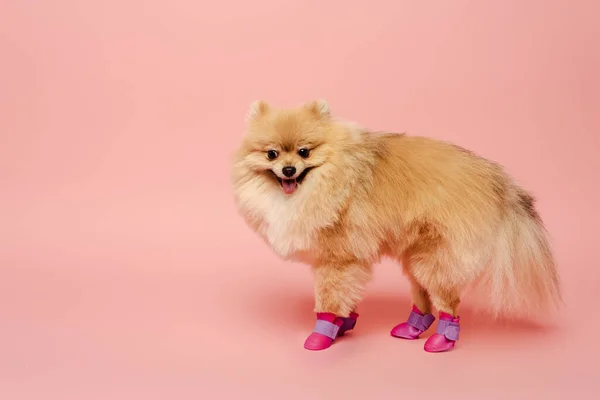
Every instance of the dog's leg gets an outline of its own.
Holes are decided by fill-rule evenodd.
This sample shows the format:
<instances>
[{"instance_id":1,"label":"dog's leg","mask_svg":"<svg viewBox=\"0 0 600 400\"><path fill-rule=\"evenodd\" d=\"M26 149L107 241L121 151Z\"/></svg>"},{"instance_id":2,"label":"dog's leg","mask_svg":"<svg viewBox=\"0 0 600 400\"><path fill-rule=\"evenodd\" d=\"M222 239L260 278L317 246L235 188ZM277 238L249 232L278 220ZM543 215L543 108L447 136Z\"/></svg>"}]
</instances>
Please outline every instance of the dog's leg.
<instances>
[{"instance_id":1,"label":"dog's leg","mask_svg":"<svg viewBox=\"0 0 600 400\"><path fill-rule=\"evenodd\" d=\"M426 314L431 313L432 303L428 292L424 289L422 285L415 280L411 275L409 279L411 286L411 294L413 303L422 313Z\"/></svg>"},{"instance_id":2,"label":"dog's leg","mask_svg":"<svg viewBox=\"0 0 600 400\"><path fill-rule=\"evenodd\" d=\"M356 263L352 264L343 264L329 263L314 267L315 279L315 311L317 315L317 321L314 331L307 339L304 346L310 350L322 350L328 348L336 338L348 330L353 328L358 316L354 311L362 299L365 287L371 276L371 267Z\"/></svg>"},{"instance_id":3,"label":"dog's leg","mask_svg":"<svg viewBox=\"0 0 600 400\"><path fill-rule=\"evenodd\" d=\"M430 327L435 319L426 309L434 306L439 312L439 318L436 333L429 337L424 346L425 350L429 352L441 352L453 349L458 338L460 328L459 323L460 319L457 314L460 301L460 289L466 280L465 275L460 273L462 269L455 266L462 265L442 247L437 246L435 242L418 243L417 244L403 261L405 272L409 277L413 286L413 298L416 304L426 310L422 310L415 306L406 324L416 329L417 336L423 331ZM412 330L401 325L397 327L398 335L393 331L391 335L414 339ZM428 298L425 301L425 294Z\"/></svg>"},{"instance_id":4,"label":"dog's leg","mask_svg":"<svg viewBox=\"0 0 600 400\"><path fill-rule=\"evenodd\" d=\"M457 315L460 302L459 291L455 288L441 284L430 287L429 290L434 307L439 310L439 319L437 329L435 334L428 338L424 346L425 351L432 352L443 352L454 348L455 343L458 339L460 327L459 324L461 318Z\"/></svg>"},{"instance_id":5,"label":"dog's leg","mask_svg":"<svg viewBox=\"0 0 600 400\"><path fill-rule=\"evenodd\" d=\"M410 272L409 266L404 263L404 270L410 281L413 305L407 321L396 326L391 330L391 335L395 337L411 340L417 339L425 331L429 328L436 318L431 313L431 301L428 292L424 289L422 285L417 282Z\"/></svg>"}]
</instances>

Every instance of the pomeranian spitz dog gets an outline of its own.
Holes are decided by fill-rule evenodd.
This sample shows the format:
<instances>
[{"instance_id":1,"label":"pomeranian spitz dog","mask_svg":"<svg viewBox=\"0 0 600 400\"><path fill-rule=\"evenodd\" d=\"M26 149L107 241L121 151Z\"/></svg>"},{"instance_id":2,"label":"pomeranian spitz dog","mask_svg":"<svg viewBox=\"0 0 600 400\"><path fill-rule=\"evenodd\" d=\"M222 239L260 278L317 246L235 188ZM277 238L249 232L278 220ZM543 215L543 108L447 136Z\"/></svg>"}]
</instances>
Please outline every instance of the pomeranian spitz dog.
<instances>
[{"instance_id":1,"label":"pomeranian spitz dog","mask_svg":"<svg viewBox=\"0 0 600 400\"><path fill-rule=\"evenodd\" d=\"M437 329L423 345L427 352L442 352L452 349L459 337L460 323L458 309L463 291L469 287L484 288L489 310L495 315L537 310L561 303L558 274L543 223L535 209L533 197L515 183L499 165L458 146L429 138L389 133L374 133L332 116L326 101L313 101L296 108L279 109L259 100L252 105L247 115L247 131L234 160L232 173L235 199L241 214L252 229L265 240L281 258L310 264L314 272L316 325L304 344L307 350L327 349L337 337L354 328L358 316L356 310L372 272L372 265L385 256L400 262L411 284L413 305L406 321L391 329L391 336L415 340L434 323L433 307L440 313Z\"/></svg>"}]
</instances>

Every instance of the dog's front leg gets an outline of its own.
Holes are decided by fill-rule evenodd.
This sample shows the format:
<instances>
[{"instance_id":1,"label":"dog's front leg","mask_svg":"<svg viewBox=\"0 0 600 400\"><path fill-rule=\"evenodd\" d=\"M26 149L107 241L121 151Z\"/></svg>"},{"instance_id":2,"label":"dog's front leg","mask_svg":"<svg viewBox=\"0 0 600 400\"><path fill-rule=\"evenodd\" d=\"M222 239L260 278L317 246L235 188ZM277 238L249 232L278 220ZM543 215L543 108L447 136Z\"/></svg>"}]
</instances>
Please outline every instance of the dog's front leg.
<instances>
[{"instance_id":1,"label":"dog's front leg","mask_svg":"<svg viewBox=\"0 0 600 400\"><path fill-rule=\"evenodd\" d=\"M313 268L315 276L315 311L317 315L317 321L313 333L306 339L305 348L311 350L322 350L328 348L336 338L354 327L358 315L354 312L363 295L367 283L371 276L371 266L359 263L340 263L331 262L319 264Z\"/></svg>"}]
</instances>

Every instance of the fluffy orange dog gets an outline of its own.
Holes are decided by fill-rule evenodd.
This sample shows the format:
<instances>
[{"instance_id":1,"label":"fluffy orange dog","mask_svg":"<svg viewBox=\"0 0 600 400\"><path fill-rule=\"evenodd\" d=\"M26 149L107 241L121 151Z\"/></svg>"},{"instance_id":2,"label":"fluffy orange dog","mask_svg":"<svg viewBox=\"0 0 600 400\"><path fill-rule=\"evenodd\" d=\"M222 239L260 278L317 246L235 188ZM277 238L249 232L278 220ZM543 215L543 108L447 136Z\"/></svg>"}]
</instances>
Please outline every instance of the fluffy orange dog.
<instances>
[{"instance_id":1,"label":"fluffy orange dog","mask_svg":"<svg viewBox=\"0 0 600 400\"><path fill-rule=\"evenodd\" d=\"M385 255L399 261L412 286L413 307L406 321L393 328L392 336L415 340L433 324L432 306L440 312L437 330L425 343L425 351L440 352L453 348L460 331L458 308L463 290L474 283L485 288L490 310L495 314L529 311L560 303L559 280L543 224L534 207L534 199L507 175L500 166L455 145L431 139L400 134L375 134L332 116L326 102L315 101L293 109L274 109L264 102L254 102L247 116L248 129L233 166L234 193L239 210L247 222L282 258L309 263L314 271L317 321L313 332L305 342L305 348L313 350L325 349L339 336L353 327L358 316L355 311L372 273L372 265Z\"/></svg>"}]
</instances>

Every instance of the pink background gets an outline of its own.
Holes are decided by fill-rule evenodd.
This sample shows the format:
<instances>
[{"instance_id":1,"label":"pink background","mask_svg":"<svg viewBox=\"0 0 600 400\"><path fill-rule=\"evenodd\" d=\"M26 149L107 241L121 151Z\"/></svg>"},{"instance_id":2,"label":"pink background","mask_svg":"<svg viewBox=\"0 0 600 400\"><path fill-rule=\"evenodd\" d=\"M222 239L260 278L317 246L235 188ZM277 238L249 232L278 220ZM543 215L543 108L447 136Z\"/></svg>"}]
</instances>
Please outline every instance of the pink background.
<instances>
[{"instance_id":1,"label":"pink background","mask_svg":"<svg viewBox=\"0 0 600 400\"><path fill-rule=\"evenodd\" d=\"M340 0L168 1L2 0L0 14L0 399L296 399L393 398L556 399L597 397L599 386L600 274L593 247L598 247L599 205L600 3L596 1L383 1L351 2ZM402 131L454 141L500 162L539 198L539 208L552 235L564 283L566 306L558 329L541 330L527 324L493 325L463 309L464 330L457 351L439 356L423 353L422 344L391 339L388 331L408 313L408 287L396 265L379 266L356 331L324 353L306 352L301 344L313 326L311 274L305 266L281 263L245 226L234 210L229 187L229 157L243 133L243 116L250 102L260 97L282 106L320 97L329 100L334 112L376 129Z\"/></svg>"}]
</instances>

